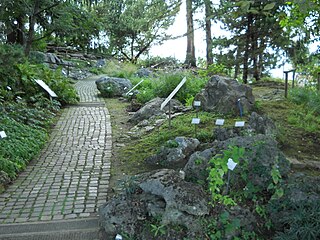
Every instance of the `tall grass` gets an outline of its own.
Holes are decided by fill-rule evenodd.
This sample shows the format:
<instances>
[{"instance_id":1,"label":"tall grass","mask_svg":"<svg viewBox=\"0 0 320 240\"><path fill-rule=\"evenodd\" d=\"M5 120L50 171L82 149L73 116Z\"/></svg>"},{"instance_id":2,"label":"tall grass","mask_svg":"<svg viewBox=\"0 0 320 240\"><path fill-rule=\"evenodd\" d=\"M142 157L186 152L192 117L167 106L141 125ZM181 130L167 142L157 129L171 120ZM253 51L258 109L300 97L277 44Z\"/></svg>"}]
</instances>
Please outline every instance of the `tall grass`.
<instances>
[{"instance_id":1,"label":"tall grass","mask_svg":"<svg viewBox=\"0 0 320 240\"><path fill-rule=\"evenodd\" d=\"M308 88L296 88L292 89L289 95L289 100L299 105L301 105L305 107L308 111L313 113L315 115L320 115L320 95L318 91Z\"/></svg>"}]
</instances>

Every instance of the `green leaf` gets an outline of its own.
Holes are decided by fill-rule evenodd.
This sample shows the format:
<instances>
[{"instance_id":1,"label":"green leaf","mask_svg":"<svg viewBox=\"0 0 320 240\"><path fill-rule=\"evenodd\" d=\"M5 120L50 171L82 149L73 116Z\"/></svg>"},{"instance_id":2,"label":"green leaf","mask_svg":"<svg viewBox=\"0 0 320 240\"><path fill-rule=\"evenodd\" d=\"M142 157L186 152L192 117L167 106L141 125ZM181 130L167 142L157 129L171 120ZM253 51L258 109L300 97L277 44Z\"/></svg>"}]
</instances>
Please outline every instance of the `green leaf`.
<instances>
[{"instance_id":1,"label":"green leaf","mask_svg":"<svg viewBox=\"0 0 320 240\"><path fill-rule=\"evenodd\" d=\"M269 11L273 9L275 7L276 3L275 2L271 2L273 3L270 3L264 6L263 11Z\"/></svg>"}]
</instances>

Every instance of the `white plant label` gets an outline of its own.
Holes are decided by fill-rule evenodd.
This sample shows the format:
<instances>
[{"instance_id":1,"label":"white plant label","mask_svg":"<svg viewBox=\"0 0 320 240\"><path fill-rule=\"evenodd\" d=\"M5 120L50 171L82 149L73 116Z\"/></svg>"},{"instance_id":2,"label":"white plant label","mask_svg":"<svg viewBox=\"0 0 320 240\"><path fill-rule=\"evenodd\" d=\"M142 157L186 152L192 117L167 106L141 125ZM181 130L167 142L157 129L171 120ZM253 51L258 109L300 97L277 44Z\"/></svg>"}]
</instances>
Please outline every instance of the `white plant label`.
<instances>
[{"instance_id":1,"label":"white plant label","mask_svg":"<svg viewBox=\"0 0 320 240\"><path fill-rule=\"evenodd\" d=\"M229 170L233 171L237 164L237 163L232 160L234 159L229 158L228 161L227 165Z\"/></svg>"},{"instance_id":2,"label":"white plant label","mask_svg":"<svg viewBox=\"0 0 320 240\"><path fill-rule=\"evenodd\" d=\"M235 123L235 127L244 127L245 126L245 122L243 121L236 121Z\"/></svg>"},{"instance_id":3,"label":"white plant label","mask_svg":"<svg viewBox=\"0 0 320 240\"><path fill-rule=\"evenodd\" d=\"M186 78L185 76L182 80L171 93L165 100L161 105L161 108L159 109L163 110L163 109L174 96L180 89L185 83L187 79Z\"/></svg>"},{"instance_id":4,"label":"white plant label","mask_svg":"<svg viewBox=\"0 0 320 240\"><path fill-rule=\"evenodd\" d=\"M125 95L129 95L130 96L134 94L132 94L130 95L131 92L145 80L143 79L138 83L125 94Z\"/></svg>"},{"instance_id":5,"label":"white plant label","mask_svg":"<svg viewBox=\"0 0 320 240\"><path fill-rule=\"evenodd\" d=\"M223 126L224 125L224 121L226 120L223 119L217 119L215 123L215 125L219 126Z\"/></svg>"},{"instance_id":6,"label":"white plant label","mask_svg":"<svg viewBox=\"0 0 320 240\"><path fill-rule=\"evenodd\" d=\"M0 131L0 137L2 138L6 138L7 136L5 132L6 131Z\"/></svg>"},{"instance_id":7,"label":"white plant label","mask_svg":"<svg viewBox=\"0 0 320 240\"><path fill-rule=\"evenodd\" d=\"M196 107L200 107L201 105L201 101L194 101L194 106Z\"/></svg>"},{"instance_id":8,"label":"white plant label","mask_svg":"<svg viewBox=\"0 0 320 240\"><path fill-rule=\"evenodd\" d=\"M200 119L198 118L193 118L191 123L194 124L200 124Z\"/></svg>"},{"instance_id":9,"label":"white plant label","mask_svg":"<svg viewBox=\"0 0 320 240\"><path fill-rule=\"evenodd\" d=\"M50 96L51 97L58 97L55 92L51 90L49 86L44 82L41 80L35 80L37 84L43 88Z\"/></svg>"}]
</instances>

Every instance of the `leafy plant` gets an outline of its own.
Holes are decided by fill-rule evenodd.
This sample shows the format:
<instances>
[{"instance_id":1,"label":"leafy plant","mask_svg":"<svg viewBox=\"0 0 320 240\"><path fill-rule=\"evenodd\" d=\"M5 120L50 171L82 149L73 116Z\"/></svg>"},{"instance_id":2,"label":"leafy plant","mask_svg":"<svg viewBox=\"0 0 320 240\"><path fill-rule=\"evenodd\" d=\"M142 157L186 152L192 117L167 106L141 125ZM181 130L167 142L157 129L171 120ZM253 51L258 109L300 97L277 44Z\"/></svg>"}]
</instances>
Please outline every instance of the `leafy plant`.
<instances>
[{"instance_id":1,"label":"leafy plant","mask_svg":"<svg viewBox=\"0 0 320 240\"><path fill-rule=\"evenodd\" d=\"M37 155L47 139L47 135L45 130L41 129L37 129L20 123L9 117L4 116L0 116L0 129L6 132L7 136L8 137L0 140L0 169L8 174L11 179L15 178L17 173L23 170L28 162L35 156Z\"/></svg>"},{"instance_id":2,"label":"leafy plant","mask_svg":"<svg viewBox=\"0 0 320 240\"><path fill-rule=\"evenodd\" d=\"M236 205L235 201L227 195L223 195L222 187L225 185L225 177L229 170L227 164L229 158L231 158L235 163L239 163L240 158L244 157L244 148L240 148L236 146L229 146L229 149L223 151L223 153L217 155L210 160L211 167L209 167L209 176L208 178L209 190L211 194L212 202L213 206L216 203L221 203L225 205Z\"/></svg>"},{"instance_id":3,"label":"leafy plant","mask_svg":"<svg viewBox=\"0 0 320 240\"><path fill-rule=\"evenodd\" d=\"M283 232L278 232L274 238L276 240L294 240L305 239L314 240L320 238L320 207L319 202L315 201L308 201L304 202L301 202L292 206L289 214L281 219L282 224L286 227Z\"/></svg>"},{"instance_id":4,"label":"leafy plant","mask_svg":"<svg viewBox=\"0 0 320 240\"><path fill-rule=\"evenodd\" d=\"M151 230L151 231L154 235L154 237L160 236L165 234L166 232L166 226L161 224L161 225L154 224L150 224Z\"/></svg>"},{"instance_id":5,"label":"leafy plant","mask_svg":"<svg viewBox=\"0 0 320 240\"><path fill-rule=\"evenodd\" d=\"M206 68L208 69L202 69L198 71L199 75L202 77L206 77L216 75L221 75L225 76L228 75L228 71L226 67L222 64L213 63Z\"/></svg>"},{"instance_id":6,"label":"leafy plant","mask_svg":"<svg viewBox=\"0 0 320 240\"><path fill-rule=\"evenodd\" d=\"M133 176L129 176L124 178L119 182L120 188L124 190L126 194L130 195L136 192L139 188L138 184L136 182L136 178Z\"/></svg>"}]
</instances>

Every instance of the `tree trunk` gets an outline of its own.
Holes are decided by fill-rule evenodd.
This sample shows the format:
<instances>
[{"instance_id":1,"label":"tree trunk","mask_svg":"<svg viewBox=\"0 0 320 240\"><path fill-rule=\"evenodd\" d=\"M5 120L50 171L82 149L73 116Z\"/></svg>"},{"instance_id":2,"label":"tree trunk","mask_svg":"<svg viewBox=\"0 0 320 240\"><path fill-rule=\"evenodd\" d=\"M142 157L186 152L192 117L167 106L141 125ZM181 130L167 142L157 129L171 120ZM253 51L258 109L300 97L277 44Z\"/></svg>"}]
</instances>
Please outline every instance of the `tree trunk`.
<instances>
[{"instance_id":1,"label":"tree trunk","mask_svg":"<svg viewBox=\"0 0 320 240\"><path fill-rule=\"evenodd\" d=\"M259 73L260 75L260 80L263 77L262 74L264 70L264 64L263 57L265 46L265 38L263 38L265 37L261 38L260 42L259 51L258 66Z\"/></svg>"},{"instance_id":2,"label":"tree trunk","mask_svg":"<svg viewBox=\"0 0 320 240\"><path fill-rule=\"evenodd\" d=\"M212 64L213 64L213 58L212 54L213 50L212 39L211 26L212 10L211 6L211 2L210 0L206 0L204 1L205 5L205 22L206 40L206 53L207 67Z\"/></svg>"},{"instance_id":3,"label":"tree trunk","mask_svg":"<svg viewBox=\"0 0 320 240\"><path fill-rule=\"evenodd\" d=\"M185 64L191 67L196 67L195 49L194 44L194 34L193 19L193 15L192 0L186 0L186 9L187 15L186 13L187 21L187 47Z\"/></svg>"},{"instance_id":4,"label":"tree trunk","mask_svg":"<svg viewBox=\"0 0 320 240\"><path fill-rule=\"evenodd\" d=\"M247 84L248 80L249 64L249 54L250 50L251 32L251 27L253 18L251 14L249 13L247 16L247 25L246 34L245 45L243 63L243 76L242 78L244 83Z\"/></svg>"},{"instance_id":5,"label":"tree trunk","mask_svg":"<svg viewBox=\"0 0 320 240\"><path fill-rule=\"evenodd\" d=\"M33 12L30 14L29 19L29 28L27 36L26 44L25 49L25 55L28 56L31 50L32 45L34 36L35 29L34 29L36 22L36 15L39 11L40 4L40 0L35 0L34 5Z\"/></svg>"},{"instance_id":6,"label":"tree trunk","mask_svg":"<svg viewBox=\"0 0 320 240\"><path fill-rule=\"evenodd\" d=\"M237 50L235 62L235 68L234 75L234 79L238 79L237 78L239 74L240 66L240 62L241 50L239 45L237 48Z\"/></svg>"},{"instance_id":7,"label":"tree trunk","mask_svg":"<svg viewBox=\"0 0 320 240\"><path fill-rule=\"evenodd\" d=\"M23 16L21 15L16 19L17 23L18 24L12 25L13 31L8 34L7 35L7 43L12 44L18 44L23 46L25 41L24 36L24 29Z\"/></svg>"}]
</instances>

